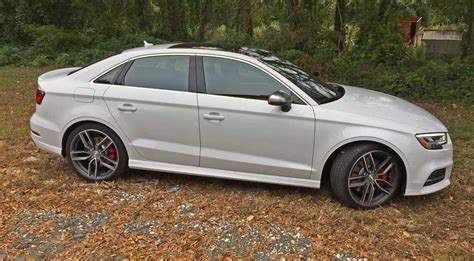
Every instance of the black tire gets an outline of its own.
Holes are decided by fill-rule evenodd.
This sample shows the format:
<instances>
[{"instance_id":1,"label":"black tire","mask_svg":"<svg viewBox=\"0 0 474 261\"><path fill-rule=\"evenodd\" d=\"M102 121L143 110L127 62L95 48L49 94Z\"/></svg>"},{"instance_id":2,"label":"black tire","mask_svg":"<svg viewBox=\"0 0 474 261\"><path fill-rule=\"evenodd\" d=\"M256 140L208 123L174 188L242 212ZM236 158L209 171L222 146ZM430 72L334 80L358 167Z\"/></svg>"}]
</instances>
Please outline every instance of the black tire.
<instances>
[{"instance_id":1,"label":"black tire","mask_svg":"<svg viewBox=\"0 0 474 261\"><path fill-rule=\"evenodd\" d=\"M372 143L365 143L361 144L350 145L344 148L339 152L334 161L331 169L330 178L330 183L331 189L336 197L343 203L350 207L357 209L370 209L385 205L398 194L399 189L402 179L401 169L398 161L398 157L391 151L379 145ZM375 163L364 163L365 158L369 162ZM382 171L376 171L380 167ZM371 171L365 171L366 168ZM384 155L387 158L383 159ZM349 182L352 182L350 187Z\"/></svg>"},{"instance_id":2,"label":"black tire","mask_svg":"<svg viewBox=\"0 0 474 261\"><path fill-rule=\"evenodd\" d=\"M128 156L125 147L123 143L116 133L101 124L93 123L86 123L79 126L70 133L67 139L65 148L66 154L69 164L81 178L90 181L115 180L124 174L128 168ZM105 144L103 153L99 153L100 148L97 148L97 154L95 154L88 159L80 161L72 159L71 152L75 147L83 145L83 151L89 151L86 153L82 153L83 158L87 157L92 149L84 147L83 142L78 134L87 133L88 137L91 136L89 140L100 139L108 136L112 140L112 144L110 145L115 152L115 157L114 157L116 164L111 164L112 160L108 161L104 160L104 157L108 157L109 150L106 151ZM93 158L98 158L94 161L99 163L96 168L95 176L84 172L85 165ZM100 169L104 169L104 175L98 176L97 174ZM115 167L114 169L105 167L105 165ZM94 164L89 163L91 168L95 168ZM95 145L89 143L89 147L93 147ZM100 135L106 135L104 137Z\"/></svg>"}]
</instances>

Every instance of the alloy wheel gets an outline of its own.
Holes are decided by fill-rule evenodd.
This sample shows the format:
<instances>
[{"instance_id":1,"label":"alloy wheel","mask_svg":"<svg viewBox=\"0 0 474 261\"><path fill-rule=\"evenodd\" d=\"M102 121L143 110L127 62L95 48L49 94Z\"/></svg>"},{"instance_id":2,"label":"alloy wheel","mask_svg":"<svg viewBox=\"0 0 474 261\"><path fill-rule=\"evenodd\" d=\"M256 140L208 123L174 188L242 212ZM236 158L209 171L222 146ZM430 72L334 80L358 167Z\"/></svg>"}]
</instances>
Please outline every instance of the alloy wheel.
<instances>
[{"instance_id":1,"label":"alloy wheel","mask_svg":"<svg viewBox=\"0 0 474 261\"><path fill-rule=\"evenodd\" d=\"M98 180L102 180L112 176L115 170L118 168L119 158L117 147L113 140L108 135L101 131L93 129L86 129L76 134L72 140L69 150L71 161L76 170L80 172L83 175L91 179Z\"/></svg>"},{"instance_id":2,"label":"alloy wheel","mask_svg":"<svg viewBox=\"0 0 474 261\"><path fill-rule=\"evenodd\" d=\"M396 167L396 161L386 152L379 150L375 150L364 154L357 159L351 169L348 178L348 187L350 195L354 201L358 202L361 205L369 207L383 203L395 193L398 186L399 178L399 174Z\"/></svg>"}]
</instances>

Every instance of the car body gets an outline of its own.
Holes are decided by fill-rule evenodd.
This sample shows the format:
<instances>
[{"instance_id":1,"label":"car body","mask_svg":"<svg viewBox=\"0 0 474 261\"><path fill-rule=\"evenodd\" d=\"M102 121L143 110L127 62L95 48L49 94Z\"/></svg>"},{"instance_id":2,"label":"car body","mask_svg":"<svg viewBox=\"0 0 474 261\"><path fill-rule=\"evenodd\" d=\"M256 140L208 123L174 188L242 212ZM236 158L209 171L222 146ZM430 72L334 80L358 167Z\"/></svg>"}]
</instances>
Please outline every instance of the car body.
<instances>
[{"instance_id":1,"label":"car body","mask_svg":"<svg viewBox=\"0 0 474 261\"><path fill-rule=\"evenodd\" d=\"M42 97L31 119L32 139L39 148L63 156L67 155L66 142L72 130L85 123L95 123L105 126L118 136L126 151L128 168L160 171L315 188L320 188L323 177L327 175L336 156L347 146L363 143L376 144L396 157L400 168L400 190L405 195L421 195L435 192L448 186L453 162L453 147L445 126L428 112L400 98L361 88L338 85L324 85L305 81L306 74L298 72L297 66L286 68L288 63L263 50L242 47L202 44L165 44L131 49L83 68L70 68L55 70L41 75L38 80L38 89ZM261 97L246 96L246 92L278 86L292 97L288 110L269 104L267 92ZM416 135L444 134L445 141L433 150L423 147ZM319 88L336 98L317 101ZM156 77L166 89L150 87ZM233 86L240 81L241 90L235 91ZM438 175L434 183L430 181L436 171ZM336 97L337 90L341 91L340 97ZM276 102L282 97L275 95Z\"/></svg>"}]
</instances>

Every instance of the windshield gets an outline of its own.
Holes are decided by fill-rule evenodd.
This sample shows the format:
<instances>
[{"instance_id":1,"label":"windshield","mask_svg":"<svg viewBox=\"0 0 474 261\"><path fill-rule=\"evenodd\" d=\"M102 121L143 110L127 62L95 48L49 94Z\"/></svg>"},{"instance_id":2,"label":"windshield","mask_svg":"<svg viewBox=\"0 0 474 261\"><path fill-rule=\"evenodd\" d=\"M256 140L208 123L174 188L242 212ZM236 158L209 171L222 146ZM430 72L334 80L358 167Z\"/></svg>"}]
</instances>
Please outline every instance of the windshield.
<instances>
[{"instance_id":1,"label":"windshield","mask_svg":"<svg viewBox=\"0 0 474 261\"><path fill-rule=\"evenodd\" d=\"M269 52L264 50L243 47L238 52L254 57L274 69L296 85L319 104L326 103L335 100L341 96L338 93L338 88L323 82L311 76L300 68L288 61L280 59Z\"/></svg>"},{"instance_id":2,"label":"windshield","mask_svg":"<svg viewBox=\"0 0 474 261\"><path fill-rule=\"evenodd\" d=\"M308 74L298 67L288 62L280 60L280 61L265 61L263 62L270 66L288 79L296 85L313 99L320 104L328 102L333 100L337 97L337 93L335 89L331 86L323 82L312 77Z\"/></svg>"}]
</instances>

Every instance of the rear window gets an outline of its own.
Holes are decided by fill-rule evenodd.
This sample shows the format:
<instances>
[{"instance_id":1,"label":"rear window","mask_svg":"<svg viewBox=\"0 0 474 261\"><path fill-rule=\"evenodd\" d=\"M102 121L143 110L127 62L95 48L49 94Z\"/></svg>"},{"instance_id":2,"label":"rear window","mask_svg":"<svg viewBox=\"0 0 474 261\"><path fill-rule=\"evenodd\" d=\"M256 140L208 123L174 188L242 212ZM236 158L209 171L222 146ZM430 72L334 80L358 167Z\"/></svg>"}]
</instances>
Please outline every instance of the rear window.
<instances>
[{"instance_id":1,"label":"rear window","mask_svg":"<svg viewBox=\"0 0 474 261\"><path fill-rule=\"evenodd\" d=\"M188 91L189 56L159 56L157 57L153 57L141 58L134 61L124 78L124 85L157 89L179 91Z\"/></svg>"},{"instance_id":2,"label":"rear window","mask_svg":"<svg viewBox=\"0 0 474 261\"><path fill-rule=\"evenodd\" d=\"M94 83L107 84L114 84L116 79L117 74L118 74L125 65L126 64L123 64L113 69L99 78L94 81Z\"/></svg>"}]
</instances>

